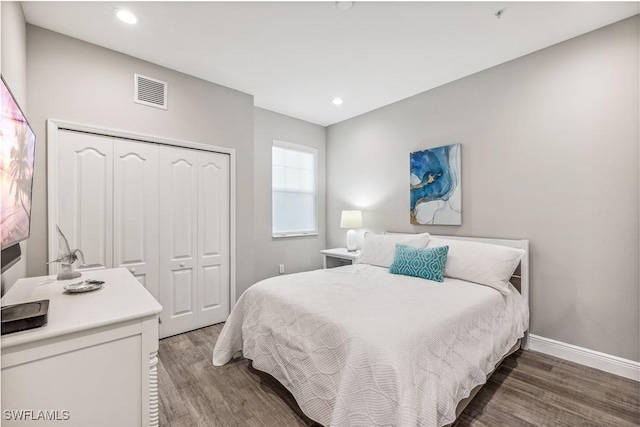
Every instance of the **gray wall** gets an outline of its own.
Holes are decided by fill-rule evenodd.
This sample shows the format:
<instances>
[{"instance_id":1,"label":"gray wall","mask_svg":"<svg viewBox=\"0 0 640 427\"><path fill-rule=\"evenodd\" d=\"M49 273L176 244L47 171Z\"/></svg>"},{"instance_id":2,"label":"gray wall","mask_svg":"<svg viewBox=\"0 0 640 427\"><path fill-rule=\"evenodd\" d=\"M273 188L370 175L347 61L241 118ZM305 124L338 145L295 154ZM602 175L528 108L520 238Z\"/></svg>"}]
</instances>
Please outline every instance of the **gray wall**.
<instances>
[{"instance_id":1,"label":"gray wall","mask_svg":"<svg viewBox=\"0 0 640 427\"><path fill-rule=\"evenodd\" d=\"M30 117L27 107L27 68L26 25L21 4L17 2L8 2L4 1L0 3L1 11L1 26L0 71L20 106L26 115ZM21 260L2 275L2 290L6 291L20 278L26 277L27 267L27 241L21 243L22 255Z\"/></svg>"},{"instance_id":2,"label":"gray wall","mask_svg":"<svg viewBox=\"0 0 640 427\"><path fill-rule=\"evenodd\" d=\"M44 29L29 25L27 31L29 106L29 117L39 140L34 192L32 237L29 241L27 270L29 277L46 274L47 246L46 171L45 121L50 118L164 137L235 148L237 153L237 251L238 255L237 280L238 297L253 281L253 228L254 224L253 189L254 182L253 121L253 97L249 95ZM134 71L169 82L169 107L167 111L133 103L133 75Z\"/></svg>"},{"instance_id":3,"label":"gray wall","mask_svg":"<svg viewBox=\"0 0 640 427\"><path fill-rule=\"evenodd\" d=\"M278 264L285 264L285 273L291 273L322 268L322 258L319 251L326 248L326 171L325 128L321 126L256 107L254 111L254 206L255 214L254 221L255 243L255 277L256 281L278 274ZM272 238L272 209L271 184L272 180L271 161L271 151L273 139L309 146L318 149L318 160L319 174L318 192L319 236Z\"/></svg>"},{"instance_id":4,"label":"gray wall","mask_svg":"<svg viewBox=\"0 0 640 427\"><path fill-rule=\"evenodd\" d=\"M363 208L365 226L370 229L486 237L531 239L531 333L636 361L640 360L639 258L639 20L637 16L327 128L328 246L344 245L345 231L339 228L340 210L347 208ZM413 226L409 224L408 158L411 151L455 143L462 143L463 226Z\"/></svg>"}]
</instances>

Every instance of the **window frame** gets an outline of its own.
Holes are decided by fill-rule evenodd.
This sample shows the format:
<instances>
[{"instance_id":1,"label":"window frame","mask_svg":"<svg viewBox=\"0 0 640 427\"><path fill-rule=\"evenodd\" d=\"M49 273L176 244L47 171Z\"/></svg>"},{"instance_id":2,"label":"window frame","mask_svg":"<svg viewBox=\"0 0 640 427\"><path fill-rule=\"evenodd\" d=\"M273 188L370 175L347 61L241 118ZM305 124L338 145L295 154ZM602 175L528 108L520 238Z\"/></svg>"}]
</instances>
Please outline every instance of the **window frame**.
<instances>
[{"instance_id":1,"label":"window frame","mask_svg":"<svg viewBox=\"0 0 640 427\"><path fill-rule=\"evenodd\" d=\"M273 139L271 150L271 174L272 178L271 183L271 226L272 238L285 238L294 237L315 236L319 235L318 226L319 220L318 215L319 211L318 200L319 181L318 158L318 149L314 147ZM300 230L285 232L275 232L274 227L274 212L275 206L274 202L273 163L273 149L274 147L311 154L313 155L314 178L313 193L313 206L314 225L313 230Z\"/></svg>"}]
</instances>

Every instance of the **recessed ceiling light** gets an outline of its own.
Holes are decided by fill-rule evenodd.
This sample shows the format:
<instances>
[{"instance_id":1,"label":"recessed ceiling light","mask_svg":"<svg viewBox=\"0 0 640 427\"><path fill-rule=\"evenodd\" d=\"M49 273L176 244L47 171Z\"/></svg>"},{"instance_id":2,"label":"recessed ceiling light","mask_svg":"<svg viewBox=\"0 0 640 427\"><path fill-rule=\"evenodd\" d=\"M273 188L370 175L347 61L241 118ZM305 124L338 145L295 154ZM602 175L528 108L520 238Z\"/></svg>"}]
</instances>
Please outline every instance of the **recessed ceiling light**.
<instances>
[{"instance_id":1,"label":"recessed ceiling light","mask_svg":"<svg viewBox=\"0 0 640 427\"><path fill-rule=\"evenodd\" d=\"M336 1L336 7L341 10L344 11L351 9L354 5L354 2L352 1Z\"/></svg>"},{"instance_id":2,"label":"recessed ceiling light","mask_svg":"<svg viewBox=\"0 0 640 427\"><path fill-rule=\"evenodd\" d=\"M332 102L335 105L342 105L343 103L343 102L342 98L337 97L333 99Z\"/></svg>"},{"instance_id":3,"label":"recessed ceiling light","mask_svg":"<svg viewBox=\"0 0 640 427\"><path fill-rule=\"evenodd\" d=\"M128 24L136 24L138 21L137 17L132 13L126 10L121 9L116 12L117 17L122 21Z\"/></svg>"}]
</instances>

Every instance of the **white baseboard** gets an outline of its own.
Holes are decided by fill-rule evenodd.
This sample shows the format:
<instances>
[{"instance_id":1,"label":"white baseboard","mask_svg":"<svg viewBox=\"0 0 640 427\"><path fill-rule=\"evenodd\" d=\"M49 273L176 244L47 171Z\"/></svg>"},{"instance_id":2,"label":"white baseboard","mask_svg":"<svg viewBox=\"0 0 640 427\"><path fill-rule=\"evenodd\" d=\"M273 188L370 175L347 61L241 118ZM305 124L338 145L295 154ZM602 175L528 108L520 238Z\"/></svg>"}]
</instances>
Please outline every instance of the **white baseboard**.
<instances>
[{"instance_id":1,"label":"white baseboard","mask_svg":"<svg viewBox=\"0 0 640 427\"><path fill-rule=\"evenodd\" d=\"M570 344L539 336L530 333L529 349L574 362L637 381L640 381L640 362L637 362Z\"/></svg>"}]
</instances>

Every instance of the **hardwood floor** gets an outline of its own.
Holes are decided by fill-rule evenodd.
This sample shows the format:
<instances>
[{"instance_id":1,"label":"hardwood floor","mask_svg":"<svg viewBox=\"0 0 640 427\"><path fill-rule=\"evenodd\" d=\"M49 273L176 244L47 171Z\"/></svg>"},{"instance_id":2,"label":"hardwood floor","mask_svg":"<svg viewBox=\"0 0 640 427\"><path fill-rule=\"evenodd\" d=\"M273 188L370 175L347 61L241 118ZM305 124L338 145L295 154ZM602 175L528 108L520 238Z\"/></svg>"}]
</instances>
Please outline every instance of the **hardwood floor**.
<instances>
[{"instance_id":1,"label":"hardwood floor","mask_svg":"<svg viewBox=\"0 0 640 427\"><path fill-rule=\"evenodd\" d=\"M532 351L519 351L508 358L457 420L454 426L510 426L640 426L640 383ZM213 348L221 328L221 324L160 340L159 386L160 392L160 425L164 427L207 426L272 427L304 426L309 425L293 411L273 389L261 383L260 377L248 369L248 361L244 359L230 363L222 367L214 367L211 362Z\"/></svg>"}]
</instances>

